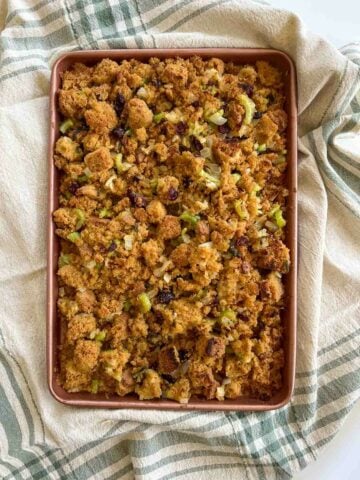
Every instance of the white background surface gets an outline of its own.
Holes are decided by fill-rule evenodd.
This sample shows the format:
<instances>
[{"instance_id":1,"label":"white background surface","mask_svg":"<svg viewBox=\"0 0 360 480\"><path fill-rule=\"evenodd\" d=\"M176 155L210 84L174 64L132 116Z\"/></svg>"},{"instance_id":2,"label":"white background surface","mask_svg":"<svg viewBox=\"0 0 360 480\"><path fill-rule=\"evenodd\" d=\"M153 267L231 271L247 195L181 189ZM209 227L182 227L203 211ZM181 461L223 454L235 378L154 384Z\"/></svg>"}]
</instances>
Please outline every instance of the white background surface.
<instances>
[{"instance_id":1,"label":"white background surface","mask_svg":"<svg viewBox=\"0 0 360 480\"><path fill-rule=\"evenodd\" d=\"M339 48L351 42L360 41L360 0L267 0L271 5L293 11L299 15L309 29L325 38ZM295 476L293 480L360 480L360 404L359 401L349 416L338 434L319 456L318 461L310 465L299 474Z\"/></svg>"}]
</instances>

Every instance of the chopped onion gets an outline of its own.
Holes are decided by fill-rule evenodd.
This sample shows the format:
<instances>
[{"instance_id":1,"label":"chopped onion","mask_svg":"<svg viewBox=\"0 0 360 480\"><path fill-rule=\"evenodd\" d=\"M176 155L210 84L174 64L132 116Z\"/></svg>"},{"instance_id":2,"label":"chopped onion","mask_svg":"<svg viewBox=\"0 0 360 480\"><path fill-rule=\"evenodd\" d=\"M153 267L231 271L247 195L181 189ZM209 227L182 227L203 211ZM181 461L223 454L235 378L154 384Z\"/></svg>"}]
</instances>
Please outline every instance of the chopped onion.
<instances>
[{"instance_id":1,"label":"chopped onion","mask_svg":"<svg viewBox=\"0 0 360 480\"><path fill-rule=\"evenodd\" d=\"M113 184L116 179L117 179L116 175L112 175L105 183L105 187L111 189L109 190L114 191L114 186Z\"/></svg>"},{"instance_id":2,"label":"chopped onion","mask_svg":"<svg viewBox=\"0 0 360 480\"><path fill-rule=\"evenodd\" d=\"M200 244L199 243L199 247L204 248L211 248L213 247L213 243L210 241L211 242L207 242Z\"/></svg>"},{"instance_id":3,"label":"chopped onion","mask_svg":"<svg viewBox=\"0 0 360 480\"><path fill-rule=\"evenodd\" d=\"M203 158L210 159L212 158L212 153L210 148L208 147L204 147L200 152L200 154Z\"/></svg>"},{"instance_id":4,"label":"chopped onion","mask_svg":"<svg viewBox=\"0 0 360 480\"><path fill-rule=\"evenodd\" d=\"M261 229L258 233L258 238L262 238L268 236L268 233L266 229Z\"/></svg>"},{"instance_id":5,"label":"chopped onion","mask_svg":"<svg viewBox=\"0 0 360 480\"><path fill-rule=\"evenodd\" d=\"M165 118L170 122L175 124L182 120L182 116L181 116L180 112L173 110L172 111L165 113Z\"/></svg>"},{"instance_id":6,"label":"chopped onion","mask_svg":"<svg viewBox=\"0 0 360 480\"><path fill-rule=\"evenodd\" d=\"M221 401L224 400L225 392L224 386L219 386L221 387L217 387L216 392L216 398Z\"/></svg>"},{"instance_id":7,"label":"chopped onion","mask_svg":"<svg viewBox=\"0 0 360 480\"><path fill-rule=\"evenodd\" d=\"M163 277L164 281L167 283L169 283L171 280L171 275L169 273L165 273Z\"/></svg>"},{"instance_id":8,"label":"chopped onion","mask_svg":"<svg viewBox=\"0 0 360 480\"><path fill-rule=\"evenodd\" d=\"M278 230L278 228L273 222L267 221L266 220L265 225L268 229L269 231L274 232Z\"/></svg>"},{"instance_id":9,"label":"chopped onion","mask_svg":"<svg viewBox=\"0 0 360 480\"><path fill-rule=\"evenodd\" d=\"M149 291L148 290L147 294L149 298L150 299L154 298L157 295L158 291L157 289L153 289Z\"/></svg>"},{"instance_id":10,"label":"chopped onion","mask_svg":"<svg viewBox=\"0 0 360 480\"><path fill-rule=\"evenodd\" d=\"M132 164L127 162L123 162L122 165L122 171L125 172L127 171L135 165Z\"/></svg>"},{"instance_id":11,"label":"chopped onion","mask_svg":"<svg viewBox=\"0 0 360 480\"><path fill-rule=\"evenodd\" d=\"M191 242L191 238L190 237L186 232L187 232L187 228L186 227L182 229L181 233L181 237L183 241L183 242L187 244Z\"/></svg>"},{"instance_id":12,"label":"chopped onion","mask_svg":"<svg viewBox=\"0 0 360 480\"><path fill-rule=\"evenodd\" d=\"M154 275L159 278L162 277L169 267L173 265L172 261L166 259L163 264L162 266L157 269L154 270Z\"/></svg>"},{"instance_id":13,"label":"chopped onion","mask_svg":"<svg viewBox=\"0 0 360 480\"><path fill-rule=\"evenodd\" d=\"M221 109L210 116L208 117L208 121L215 124L215 125L220 126L224 125L227 121L227 120L224 116L223 118L224 110Z\"/></svg>"},{"instance_id":14,"label":"chopped onion","mask_svg":"<svg viewBox=\"0 0 360 480\"><path fill-rule=\"evenodd\" d=\"M139 98L146 99L148 95L148 94L147 90L143 87L140 87L137 92L136 94Z\"/></svg>"},{"instance_id":15,"label":"chopped onion","mask_svg":"<svg viewBox=\"0 0 360 480\"><path fill-rule=\"evenodd\" d=\"M125 250L129 251L132 250L134 237L132 236L134 235L125 235L124 238L124 246Z\"/></svg>"},{"instance_id":16,"label":"chopped onion","mask_svg":"<svg viewBox=\"0 0 360 480\"><path fill-rule=\"evenodd\" d=\"M187 372L190 366L190 364L189 360L186 360L185 362L181 364L178 370L181 375L185 375Z\"/></svg>"},{"instance_id":17,"label":"chopped onion","mask_svg":"<svg viewBox=\"0 0 360 480\"><path fill-rule=\"evenodd\" d=\"M94 269L96 266L96 262L93 260L90 261L85 264L85 267L89 269L90 270Z\"/></svg>"}]
</instances>

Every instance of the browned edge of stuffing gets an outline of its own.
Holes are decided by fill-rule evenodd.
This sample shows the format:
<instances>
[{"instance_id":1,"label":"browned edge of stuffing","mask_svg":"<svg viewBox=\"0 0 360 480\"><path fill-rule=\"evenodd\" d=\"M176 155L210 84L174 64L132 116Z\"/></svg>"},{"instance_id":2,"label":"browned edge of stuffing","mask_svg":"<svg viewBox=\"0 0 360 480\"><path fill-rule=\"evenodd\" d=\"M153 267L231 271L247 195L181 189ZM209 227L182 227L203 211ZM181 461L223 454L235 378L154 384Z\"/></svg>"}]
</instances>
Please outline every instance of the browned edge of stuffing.
<instances>
[{"instance_id":1,"label":"browned edge of stuffing","mask_svg":"<svg viewBox=\"0 0 360 480\"><path fill-rule=\"evenodd\" d=\"M47 378L50 392L57 401L67 405L103 408L126 408L219 411L262 411L278 409L289 402L294 388L296 348L297 260L297 108L296 75L294 63L288 55L281 51L268 49L214 48L198 48L196 49L146 49L77 51L62 55L54 64L52 70L50 90L50 102L48 162L48 190L47 269L47 344L46 348ZM57 320L56 303L58 291L56 272L59 249L59 242L55 235L52 213L57 207L58 198L58 174L52 158L55 141L58 137L59 115L57 111L57 93L60 83L60 73L76 62L82 62L86 64L94 64L104 58L120 61L133 58L143 61L155 56L161 59L177 56L187 58L196 55L205 58L218 57L225 61L233 61L239 63L250 63L259 60L267 60L285 72L286 109L289 120L287 135L288 143L288 171L287 175L289 192L286 237L286 243L290 250L291 260L291 267L286 279L287 306L284 314L285 336L285 365L283 375L283 387L274 397L267 401L256 400L244 397L233 400L211 400L191 399L188 404L182 404L167 400L140 400L136 398L99 395L94 396L89 393L68 393L59 384L57 378L58 348L60 344L60 327Z\"/></svg>"}]
</instances>

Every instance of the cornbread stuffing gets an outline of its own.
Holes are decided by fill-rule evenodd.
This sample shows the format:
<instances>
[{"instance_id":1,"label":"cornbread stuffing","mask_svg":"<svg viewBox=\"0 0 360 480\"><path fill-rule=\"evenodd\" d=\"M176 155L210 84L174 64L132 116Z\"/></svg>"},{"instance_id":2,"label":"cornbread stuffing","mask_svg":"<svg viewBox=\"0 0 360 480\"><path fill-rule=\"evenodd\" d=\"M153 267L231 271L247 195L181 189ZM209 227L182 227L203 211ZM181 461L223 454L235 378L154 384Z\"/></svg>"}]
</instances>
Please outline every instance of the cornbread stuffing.
<instances>
[{"instance_id":1,"label":"cornbread stuffing","mask_svg":"<svg viewBox=\"0 0 360 480\"><path fill-rule=\"evenodd\" d=\"M77 64L62 74L62 87L59 92L59 110L63 117L54 153L54 162L60 172L59 207L53 214L57 234L60 239L58 313L64 332L61 348L60 381L67 391L126 395L135 393L141 399L165 398L186 404L191 396L221 400L247 396L267 400L281 387L284 358L281 312L284 306L283 276L290 270L289 251L285 243L286 209L286 120L282 74L267 62L259 61L252 65L238 65L220 60L193 58L150 59L148 64L133 60L118 63L106 58L93 67Z\"/></svg>"}]
</instances>

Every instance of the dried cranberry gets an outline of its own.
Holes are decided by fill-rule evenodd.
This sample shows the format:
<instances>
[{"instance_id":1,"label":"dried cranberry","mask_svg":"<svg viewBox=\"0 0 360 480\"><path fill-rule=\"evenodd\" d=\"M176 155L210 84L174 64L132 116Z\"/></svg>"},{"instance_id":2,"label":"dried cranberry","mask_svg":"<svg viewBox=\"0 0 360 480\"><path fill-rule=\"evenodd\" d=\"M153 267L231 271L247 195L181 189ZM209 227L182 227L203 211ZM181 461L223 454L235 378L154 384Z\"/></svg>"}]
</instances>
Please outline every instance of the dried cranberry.
<instances>
[{"instance_id":1,"label":"dried cranberry","mask_svg":"<svg viewBox=\"0 0 360 480\"><path fill-rule=\"evenodd\" d=\"M183 179L183 185L185 188L189 188L192 182L191 178L187 176L186 175Z\"/></svg>"},{"instance_id":2,"label":"dried cranberry","mask_svg":"<svg viewBox=\"0 0 360 480\"><path fill-rule=\"evenodd\" d=\"M135 204L135 202L137 194L133 191L129 189L127 193L127 194L129 198L131 203L134 204Z\"/></svg>"},{"instance_id":3,"label":"dried cranberry","mask_svg":"<svg viewBox=\"0 0 360 480\"><path fill-rule=\"evenodd\" d=\"M129 199L133 207L144 208L146 207L147 203L146 199L141 195L129 189L127 193Z\"/></svg>"},{"instance_id":4,"label":"dried cranberry","mask_svg":"<svg viewBox=\"0 0 360 480\"><path fill-rule=\"evenodd\" d=\"M190 356L190 352L186 351L188 350L180 349L178 352L180 360L182 361L180 362L183 362L189 358Z\"/></svg>"},{"instance_id":5,"label":"dried cranberry","mask_svg":"<svg viewBox=\"0 0 360 480\"><path fill-rule=\"evenodd\" d=\"M116 250L117 246L117 244L113 241L112 241L108 249L109 252L114 252L112 251Z\"/></svg>"},{"instance_id":6,"label":"dried cranberry","mask_svg":"<svg viewBox=\"0 0 360 480\"><path fill-rule=\"evenodd\" d=\"M251 268L250 264L249 263L249 262L244 261L241 266L241 272L245 274L250 272Z\"/></svg>"},{"instance_id":7,"label":"dried cranberry","mask_svg":"<svg viewBox=\"0 0 360 480\"><path fill-rule=\"evenodd\" d=\"M265 326L264 322L261 320L259 320L256 326L253 331L253 338L255 338L259 339L260 337L261 332L264 330Z\"/></svg>"},{"instance_id":8,"label":"dried cranberry","mask_svg":"<svg viewBox=\"0 0 360 480\"><path fill-rule=\"evenodd\" d=\"M173 201L177 199L178 197L178 192L175 188L171 186L168 191L168 196L169 200Z\"/></svg>"},{"instance_id":9,"label":"dried cranberry","mask_svg":"<svg viewBox=\"0 0 360 480\"><path fill-rule=\"evenodd\" d=\"M213 356L214 354L214 350L216 345L216 341L215 338L210 338L207 343L206 347L205 352L207 356Z\"/></svg>"},{"instance_id":10,"label":"dried cranberry","mask_svg":"<svg viewBox=\"0 0 360 480\"><path fill-rule=\"evenodd\" d=\"M237 316L238 319L246 322L249 320L249 317L241 313L238 313Z\"/></svg>"},{"instance_id":11,"label":"dried cranberry","mask_svg":"<svg viewBox=\"0 0 360 480\"><path fill-rule=\"evenodd\" d=\"M160 290L160 291L157 296L157 299L159 303L167 304L171 302L175 297L175 296L171 290L169 289L163 289L165 290Z\"/></svg>"},{"instance_id":12,"label":"dried cranberry","mask_svg":"<svg viewBox=\"0 0 360 480\"><path fill-rule=\"evenodd\" d=\"M125 100L124 96L120 93L118 93L115 99L114 104L114 108L118 116L120 116L124 108L125 104Z\"/></svg>"},{"instance_id":13,"label":"dried cranberry","mask_svg":"<svg viewBox=\"0 0 360 480\"><path fill-rule=\"evenodd\" d=\"M175 383L176 380L177 379L172 376L168 374L162 374L162 378L167 381L167 382L172 384Z\"/></svg>"},{"instance_id":14,"label":"dried cranberry","mask_svg":"<svg viewBox=\"0 0 360 480\"><path fill-rule=\"evenodd\" d=\"M193 148L197 151L201 151L203 147L202 144L196 136L192 135L191 134L190 139L191 143Z\"/></svg>"},{"instance_id":15,"label":"dried cranberry","mask_svg":"<svg viewBox=\"0 0 360 480\"><path fill-rule=\"evenodd\" d=\"M232 256L237 257L239 256L239 253L235 245L232 243L229 248L229 252Z\"/></svg>"},{"instance_id":16,"label":"dried cranberry","mask_svg":"<svg viewBox=\"0 0 360 480\"><path fill-rule=\"evenodd\" d=\"M226 137L225 140L227 143L236 143L240 141L240 138L238 137L232 136L234 137Z\"/></svg>"},{"instance_id":17,"label":"dried cranberry","mask_svg":"<svg viewBox=\"0 0 360 480\"><path fill-rule=\"evenodd\" d=\"M212 299L211 304L212 306L216 306L219 305L219 300L218 296L216 296Z\"/></svg>"},{"instance_id":18,"label":"dried cranberry","mask_svg":"<svg viewBox=\"0 0 360 480\"><path fill-rule=\"evenodd\" d=\"M186 132L187 126L185 122L181 121L180 122L176 124L176 130L177 134L182 135Z\"/></svg>"},{"instance_id":19,"label":"dried cranberry","mask_svg":"<svg viewBox=\"0 0 360 480\"><path fill-rule=\"evenodd\" d=\"M249 239L245 236L243 236L239 237L236 241L236 245L237 247L242 246L244 246L248 244L249 243Z\"/></svg>"},{"instance_id":20,"label":"dried cranberry","mask_svg":"<svg viewBox=\"0 0 360 480\"><path fill-rule=\"evenodd\" d=\"M255 112L253 116L254 119L260 119L262 117L263 113L261 112Z\"/></svg>"},{"instance_id":21,"label":"dried cranberry","mask_svg":"<svg viewBox=\"0 0 360 480\"><path fill-rule=\"evenodd\" d=\"M226 124L218 126L218 129L219 133L224 134L229 133L230 131L230 127Z\"/></svg>"},{"instance_id":22,"label":"dried cranberry","mask_svg":"<svg viewBox=\"0 0 360 480\"><path fill-rule=\"evenodd\" d=\"M121 127L116 127L112 132L114 136L120 140L124 137L125 131L125 129Z\"/></svg>"},{"instance_id":23,"label":"dried cranberry","mask_svg":"<svg viewBox=\"0 0 360 480\"><path fill-rule=\"evenodd\" d=\"M252 97L254 88L253 86L247 83L241 83L240 86L245 92L249 97Z\"/></svg>"},{"instance_id":24,"label":"dried cranberry","mask_svg":"<svg viewBox=\"0 0 360 480\"><path fill-rule=\"evenodd\" d=\"M77 190L80 186L77 182L74 182L69 185L68 190L72 195L75 195Z\"/></svg>"},{"instance_id":25,"label":"dried cranberry","mask_svg":"<svg viewBox=\"0 0 360 480\"><path fill-rule=\"evenodd\" d=\"M201 105L200 104L199 100L195 100L192 104L192 106L195 108L197 108Z\"/></svg>"}]
</instances>

